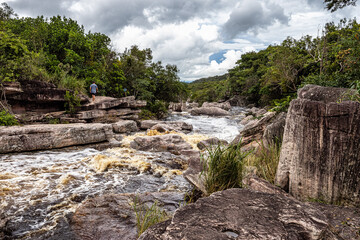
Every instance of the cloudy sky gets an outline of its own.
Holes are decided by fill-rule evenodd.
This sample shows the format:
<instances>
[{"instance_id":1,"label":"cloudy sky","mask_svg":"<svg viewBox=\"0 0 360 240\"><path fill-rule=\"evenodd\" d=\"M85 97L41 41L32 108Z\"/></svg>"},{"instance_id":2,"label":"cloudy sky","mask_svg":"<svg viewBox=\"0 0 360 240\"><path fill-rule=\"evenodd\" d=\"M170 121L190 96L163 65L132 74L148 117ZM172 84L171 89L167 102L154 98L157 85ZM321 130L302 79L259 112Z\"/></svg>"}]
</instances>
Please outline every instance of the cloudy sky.
<instances>
[{"instance_id":1,"label":"cloudy sky","mask_svg":"<svg viewBox=\"0 0 360 240\"><path fill-rule=\"evenodd\" d=\"M180 70L179 77L184 81L189 81L204 77L225 74L245 52L262 50L271 44L281 43L288 36L298 39L306 35L319 36L325 23L332 21L338 23L343 17L359 19L360 7L348 7L333 13L326 11L322 0L129 0L10 0L5 1L11 6L20 17L28 16L33 17L40 15L47 17L58 15L69 17L75 20L88 31L103 33L111 37L113 46L118 52L122 52L133 45L138 45L141 49L148 48L152 49L155 62L159 60L166 64L176 64Z\"/></svg>"}]
</instances>

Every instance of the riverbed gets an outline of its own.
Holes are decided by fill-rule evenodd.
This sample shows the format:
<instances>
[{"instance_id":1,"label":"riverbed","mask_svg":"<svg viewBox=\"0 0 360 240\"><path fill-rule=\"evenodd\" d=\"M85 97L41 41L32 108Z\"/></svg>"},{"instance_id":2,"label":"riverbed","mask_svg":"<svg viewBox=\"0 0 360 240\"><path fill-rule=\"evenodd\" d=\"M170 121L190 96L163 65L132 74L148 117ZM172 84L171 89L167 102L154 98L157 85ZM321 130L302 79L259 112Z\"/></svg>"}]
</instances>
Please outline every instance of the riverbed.
<instances>
[{"instance_id":1,"label":"riverbed","mask_svg":"<svg viewBox=\"0 0 360 240\"><path fill-rule=\"evenodd\" d=\"M29 239L37 232L53 231L66 215L75 211L77 207L84 199L110 193L137 193L167 191L186 192L191 188L190 184L183 178L182 173L186 168L187 164L183 157L166 152L160 152L156 153L139 151L129 148L129 143L137 136L142 136L146 133L137 133L136 135L124 136L122 148L115 148L99 151L92 148L59 150L0 155L0 219L7 220L6 229L12 233L7 239ZM229 141L235 138L242 126L238 123L242 117L242 109L234 109L231 117L221 118L202 116L192 116L187 113L181 113L170 116L167 120L177 120L184 121L193 125L194 131L188 135L182 134L183 138L196 148L196 143L209 137L216 137Z\"/></svg>"}]
</instances>

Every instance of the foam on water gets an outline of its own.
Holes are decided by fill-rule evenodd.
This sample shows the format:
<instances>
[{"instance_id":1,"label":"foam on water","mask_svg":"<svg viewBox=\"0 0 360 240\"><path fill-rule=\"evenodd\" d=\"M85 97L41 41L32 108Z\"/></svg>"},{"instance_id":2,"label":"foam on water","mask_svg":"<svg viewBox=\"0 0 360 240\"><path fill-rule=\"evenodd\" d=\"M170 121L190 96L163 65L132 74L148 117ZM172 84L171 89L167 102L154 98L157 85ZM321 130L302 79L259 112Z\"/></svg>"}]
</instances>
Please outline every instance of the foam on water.
<instances>
[{"instance_id":1,"label":"foam on water","mask_svg":"<svg viewBox=\"0 0 360 240\"><path fill-rule=\"evenodd\" d=\"M1 155L0 160L0 217L10 219L10 228L14 230L14 238L31 238L31 234L51 231L66 214L74 212L79 203L89 197L110 193L170 191L187 191L191 187L182 176L182 172L187 166L187 162L182 157L168 153L153 153L138 151L129 148L130 142L139 136L145 136L145 133L138 133L131 136L124 136L121 148L114 148L100 151L90 148L79 150L63 150ZM170 120L182 120L193 125L195 131L190 134L176 133L181 136L197 150L196 143L213 136L230 141L236 136L241 128L236 117L216 118L201 116L179 115L174 117ZM148 135L156 135L161 133L149 131Z\"/></svg>"}]
</instances>

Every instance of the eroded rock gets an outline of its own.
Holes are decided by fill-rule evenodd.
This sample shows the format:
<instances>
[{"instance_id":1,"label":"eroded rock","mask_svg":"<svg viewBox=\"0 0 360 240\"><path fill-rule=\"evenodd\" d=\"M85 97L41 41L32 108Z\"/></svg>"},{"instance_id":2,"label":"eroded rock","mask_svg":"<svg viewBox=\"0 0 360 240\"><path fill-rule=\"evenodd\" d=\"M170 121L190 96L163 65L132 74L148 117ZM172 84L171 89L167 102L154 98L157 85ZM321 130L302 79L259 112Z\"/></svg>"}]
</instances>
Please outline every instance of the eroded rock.
<instances>
[{"instance_id":1,"label":"eroded rock","mask_svg":"<svg viewBox=\"0 0 360 240\"><path fill-rule=\"evenodd\" d=\"M199 199L196 203L187 205L177 210L170 224L166 228L154 234L153 228L143 234L139 239L165 239L169 240L176 239L275 239L326 239L321 236L326 236L328 240L334 239L339 239L334 233L330 231L326 216L317 210L316 208L280 194L272 194L257 192L246 189L231 189L220 192L217 192L206 198Z\"/></svg>"},{"instance_id":2,"label":"eroded rock","mask_svg":"<svg viewBox=\"0 0 360 240\"><path fill-rule=\"evenodd\" d=\"M218 107L202 107L200 108L195 108L190 110L190 114L193 115L200 115L217 116L227 116L231 114L229 112Z\"/></svg>"},{"instance_id":3,"label":"eroded rock","mask_svg":"<svg viewBox=\"0 0 360 240\"><path fill-rule=\"evenodd\" d=\"M165 134L167 135L148 136L135 138L133 142L130 143L130 147L138 150L145 151L152 151L157 152L168 151L175 154L179 154L183 151L192 149L192 146L184 140L181 136L174 134Z\"/></svg>"},{"instance_id":4,"label":"eroded rock","mask_svg":"<svg viewBox=\"0 0 360 240\"><path fill-rule=\"evenodd\" d=\"M338 103L329 101L328 96L332 100L339 99L345 90L333 88L323 88L316 86L308 86L298 92L299 98L291 102L287 117L284 136L276 179L277 184L284 188L288 187L291 194L300 199L317 199L331 203L340 203L360 206L360 180L359 176L360 168L360 103L349 101Z\"/></svg>"}]
</instances>

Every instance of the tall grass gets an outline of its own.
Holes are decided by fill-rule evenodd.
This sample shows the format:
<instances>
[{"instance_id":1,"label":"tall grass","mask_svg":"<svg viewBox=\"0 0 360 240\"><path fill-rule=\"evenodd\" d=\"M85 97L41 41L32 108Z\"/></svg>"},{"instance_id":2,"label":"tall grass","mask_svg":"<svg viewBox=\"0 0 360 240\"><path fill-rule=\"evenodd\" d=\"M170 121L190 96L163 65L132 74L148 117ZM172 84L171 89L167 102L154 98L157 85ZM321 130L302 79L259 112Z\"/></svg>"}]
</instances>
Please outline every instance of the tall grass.
<instances>
[{"instance_id":1,"label":"tall grass","mask_svg":"<svg viewBox=\"0 0 360 240\"><path fill-rule=\"evenodd\" d=\"M136 222L138 233L138 237L147 229L151 226L157 223L165 221L170 217L167 213L158 206L158 202L156 200L150 207L145 204L146 203L141 203L137 196L134 201L133 208L136 215Z\"/></svg>"},{"instance_id":2,"label":"tall grass","mask_svg":"<svg viewBox=\"0 0 360 240\"><path fill-rule=\"evenodd\" d=\"M209 148L206 153L202 156L202 160L204 165L204 169L201 175L204 177L205 187L208 194L210 194L217 191L221 191L230 188L237 188L242 187L242 183L243 161L250 152L245 152L241 150L241 142L237 145L230 145L226 147L219 145L214 148Z\"/></svg>"},{"instance_id":3,"label":"tall grass","mask_svg":"<svg viewBox=\"0 0 360 240\"><path fill-rule=\"evenodd\" d=\"M261 142L257 151L252 153L247 157L245 163L244 161L245 166L252 166L256 168L256 175L259 177L264 179L273 184L274 184L278 164L280 155L281 145L278 143L273 143L271 144L267 147L264 146L263 142Z\"/></svg>"}]
</instances>

